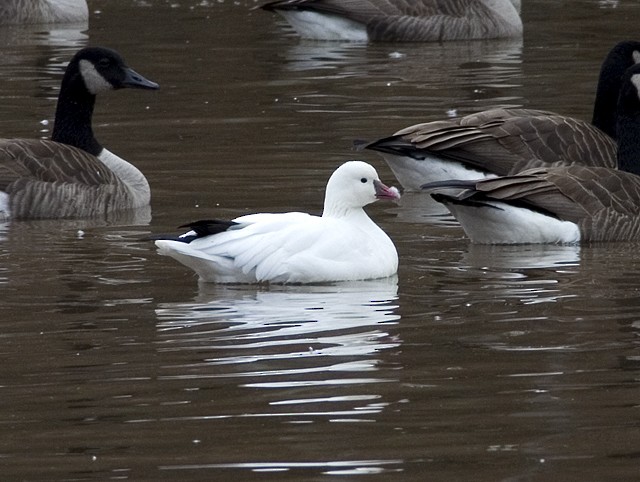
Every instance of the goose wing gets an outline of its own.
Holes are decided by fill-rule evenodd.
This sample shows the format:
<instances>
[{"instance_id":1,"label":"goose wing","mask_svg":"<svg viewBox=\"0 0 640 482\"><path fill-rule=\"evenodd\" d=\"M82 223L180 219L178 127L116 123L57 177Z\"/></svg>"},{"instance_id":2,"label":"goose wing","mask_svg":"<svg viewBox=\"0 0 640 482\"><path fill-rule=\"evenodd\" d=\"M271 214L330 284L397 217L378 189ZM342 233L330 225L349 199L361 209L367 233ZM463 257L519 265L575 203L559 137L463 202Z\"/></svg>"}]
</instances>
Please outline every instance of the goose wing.
<instances>
[{"instance_id":1,"label":"goose wing","mask_svg":"<svg viewBox=\"0 0 640 482\"><path fill-rule=\"evenodd\" d=\"M261 8L267 10L312 10L321 13L331 14L345 17L365 24L373 18L380 16L402 14L402 9L394 3L398 3L385 0L376 1L366 0L277 0L262 5ZM405 9L408 2L401 2Z\"/></svg>"},{"instance_id":2,"label":"goose wing","mask_svg":"<svg viewBox=\"0 0 640 482\"><path fill-rule=\"evenodd\" d=\"M616 167L616 144L614 140L587 122L545 111L522 109L495 109L456 119L417 124L403 129L390 136L364 146L369 149L421 159L430 154L442 158L460 162L471 167L501 176L515 173L538 166L570 165L575 163L612 168Z\"/></svg>"},{"instance_id":3,"label":"goose wing","mask_svg":"<svg viewBox=\"0 0 640 482\"><path fill-rule=\"evenodd\" d=\"M261 7L267 10L286 9L308 9L322 13L338 15L366 25L371 39L386 41L429 41L494 37L518 34L521 30L521 23L514 26L504 19L504 27L494 13L483 2L475 0L302 0L282 0L267 3Z\"/></svg>"},{"instance_id":4,"label":"goose wing","mask_svg":"<svg viewBox=\"0 0 640 482\"><path fill-rule=\"evenodd\" d=\"M263 281L293 283L323 282L344 279L361 279L388 276L394 267L387 259L387 254L377 238L371 236L365 231L343 220L314 216L304 213L291 213L273 214L268 213L250 215L234 219L234 224L224 232L195 239L188 243L172 241L156 241L162 252L171 256L177 253L181 261L191 267L205 279L211 281Z\"/></svg>"},{"instance_id":5,"label":"goose wing","mask_svg":"<svg viewBox=\"0 0 640 482\"><path fill-rule=\"evenodd\" d=\"M483 4L477 0L333 0L277 0L263 4L261 8L268 10L285 9L304 9L343 16L362 23L367 23L376 18L389 17L401 17L405 16L425 19L430 17L439 16L457 18L466 17L470 9Z\"/></svg>"},{"instance_id":6,"label":"goose wing","mask_svg":"<svg viewBox=\"0 0 640 482\"><path fill-rule=\"evenodd\" d=\"M78 183L90 186L95 186L117 182L117 176L94 156L78 148L47 140L19 139L0 139L0 189L6 189L18 180L54 183Z\"/></svg>"},{"instance_id":7,"label":"goose wing","mask_svg":"<svg viewBox=\"0 0 640 482\"><path fill-rule=\"evenodd\" d=\"M623 171L597 167L570 166L566 167L531 169L519 175L479 181L473 187L460 195L460 200L497 200L549 214L559 219L576 223L582 232L583 240L595 241L639 239L640 234L640 176Z\"/></svg>"},{"instance_id":8,"label":"goose wing","mask_svg":"<svg viewBox=\"0 0 640 482\"><path fill-rule=\"evenodd\" d=\"M0 144L0 190L9 194L11 214L13 218L83 217L103 214L108 211L116 194L121 195L127 192L127 188L118 177L94 156L74 147L46 140L16 139L1 139Z\"/></svg>"}]
</instances>

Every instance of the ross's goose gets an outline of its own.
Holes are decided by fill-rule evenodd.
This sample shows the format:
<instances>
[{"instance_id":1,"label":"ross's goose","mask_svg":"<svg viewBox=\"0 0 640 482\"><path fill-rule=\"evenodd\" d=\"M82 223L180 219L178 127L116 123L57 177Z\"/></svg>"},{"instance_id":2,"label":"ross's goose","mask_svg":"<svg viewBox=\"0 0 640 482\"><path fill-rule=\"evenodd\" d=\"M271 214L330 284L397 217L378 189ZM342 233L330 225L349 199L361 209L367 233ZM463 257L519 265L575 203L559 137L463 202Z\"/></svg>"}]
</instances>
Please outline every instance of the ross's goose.
<instances>
[{"instance_id":1,"label":"ross's goose","mask_svg":"<svg viewBox=\"0 0 640 482\"><path fill-rule=\"evenodd\" d=\"M190 224L191 230L178 238L158 239L155 242L160 254L172 257L195 271L202 281L224 283L315 283L383 278L394 275L398 265L397 251L392 241L366 214L363 207L379 199L396 200L400 197L397 190L383 185L372 165L359 161L349 161L339 167L332 175L327 184L322 217L299 212L250 214L230 221L202 221Z\"/></svg>"},{"instance_id":2,"label":"ross's goose","mask_svg":"<svg viewBox=\"0 0 640 482\"><path fill-rule=\"evenodd\" d=\"M513 174L534 167L577 164L607 167L616 167L616 104L622 77L626 69L640 61L640 41L623 41L614 46L603 61L600 72L591 123L549 112L527 109L509 109L497 108L455 119L435 121L409 126L390 136L358 146L378 152L385 160L405 190L419 190L422 184L447 179L476 179Z\"/></svg>"},{"instance_id":3,"label":"ross's goose","mask_svg":"<svg viewBox=\"0 0 640 482\"><path fill-rule=\"evenodd\" d=\"M640 95L640 65L635 65L628 70L623 79L618 106L617 122L618 144L618 170L600 167L575 166L531 169L517 175L477 181L444 181L425 185L425 188L465 189L457 195L438 193L432 194L436 200L443 203L459 221L472 242L486 244L569 243L600 241L640 241Z\"/></svg>"},{"instance_id":4,"label":"ross's goose","mask_svg":"<svg viewBox=\"0 0 640 482\"><path fill-rule=\"evenodd\" d=\"M159 85L146 79L127 66L117 52L106 48L92 47L82 49L72 58L65 71L59 94L51 140L37 139L0 139L0 219L78 218L100 216L117 211L147 206L150 201L150 188L145 176L133 165L102 147L93 134L91 121L97 93L124 88L157 89Z\"/></svg>"},{"instance_id":5,"label":"ross's goose","mask_svg":"<svg viewBox=\"0 0 640 482\"><path fill-rule=\"evenodd\" d=\"M263 9L276 12L286 19L302 38L320 40L377 41L436 41L486 39L516 37L522 36L522 22L520 16L520 0L342 0L275 0L262 5Z\"/></svg>"}]
</instances>

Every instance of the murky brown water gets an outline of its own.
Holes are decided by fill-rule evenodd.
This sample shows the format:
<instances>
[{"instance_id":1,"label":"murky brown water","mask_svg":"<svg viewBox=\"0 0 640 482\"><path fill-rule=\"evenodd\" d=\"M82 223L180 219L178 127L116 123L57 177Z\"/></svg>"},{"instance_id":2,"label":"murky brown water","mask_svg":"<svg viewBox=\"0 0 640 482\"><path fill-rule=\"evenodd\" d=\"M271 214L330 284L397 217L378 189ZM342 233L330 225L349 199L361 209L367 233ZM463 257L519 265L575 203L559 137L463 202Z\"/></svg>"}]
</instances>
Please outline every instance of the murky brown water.
<instances>
[{"instance_id":1,"label":"murky brown water","mask_svg":"<svg viewBox=\"0 0 640 482\"><path fill-rule=\"evenodd\" d=\"M199 286L190 272L137 240L148 233L172 231L183 222L206 217L227 217L253 211L320 210L325 179L340 162L358 155L375 164L384 179L392 183L391 173L375 155L351 152L352 139L380 137L412 123L504 105L540 107L589 119L600 59L621 38L637 38L638 2L524 0L524 41L455 43L444 45L359 45L300 42L272 15L249 9L251 2L183 0L91 0L90 30L7 29L0 32L0 132L7 136L48 136L63 65L78 47L88 43L116 47L136 70L162 84L160 92L117 92L99 99L94 130L107 147L133 161L147 174L153 189L152 215L110 224L84 221L15 223L0 228L0 428L0 464L3 480L328 480L342 474L353 480L460 480L499 481L637 480L640 466L640 262L635 245L615 244L590 247L471 247L450 218L433 216L421 195L407 195L401 207L379 204L369 210L397 243L402 262L397 280L324 287Z\"/></svg>"}]
</instances>

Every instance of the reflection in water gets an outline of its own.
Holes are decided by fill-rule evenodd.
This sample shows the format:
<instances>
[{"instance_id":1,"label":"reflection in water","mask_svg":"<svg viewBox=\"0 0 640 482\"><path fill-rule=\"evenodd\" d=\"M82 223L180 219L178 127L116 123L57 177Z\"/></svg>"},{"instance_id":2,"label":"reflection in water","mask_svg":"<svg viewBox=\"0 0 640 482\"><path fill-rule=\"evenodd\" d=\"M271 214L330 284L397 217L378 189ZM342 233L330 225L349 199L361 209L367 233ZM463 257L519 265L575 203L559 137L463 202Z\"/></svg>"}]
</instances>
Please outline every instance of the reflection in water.
<instances>
[{"instance_id":1,"label":"reflection in water","mask_svg":"<svg viewBox=\"0 0 640 482\"><path fill-rule=\"evenodd\" d=\"M167 379L236 378L242 387L282 389L269 392L271 409L278 407L277 413L260 413L253 416L277 416L294 417L317 416L353 416L358 418L380 412L385 405L379 400L380 396L369 389L362 393L363 385L393 381L379 373L380 351L399 346L400 341L386 329L400 319L396 311L397 279L317 286L293 286L261 288L246 286L201 285L201 292L194 303L160 304L157 310L160 353L207 353L200 361L190 360L182 366L170 367L178 372ZM337 394L335 386L351 386L356 392Z\"/></svg>"},{"instance_id":2,"label":"reflection in water","mask_svg":"<svg viewBox=\"0 0 640 482\"><path fill-rule=\"evenodd\" d=\"M4 46L21 45L27 44L34 45L45 45L55 47L73 47L80 48L85 45L89 36L85 33L88 29L88 22L79 22L81 23L63 24L18 25L4 26L0 31L0 38L5 42Z\"/></svg>"},{"instance_id":3,"label":"reflection in water","mask_svg":"<svg viewBox=\"0 0 640 482\"><path fill-rule=\"evenodd\" d=\"M522 73L522 39L467 42L451 42L443 44L405 44L401 45L365 44L302 41L291 44L285 55L284 69L291 71L308 71L314 75L306 79L324 91L329 81L356 77L362 80L358 83L359 89L374 90L372 97L382 104L386 102L398 106L407 101L415 102L415 95L423 91L425 97L424 102L429 102L428 97L458 91L448 115L454 116L459 114L457 109L463 107L465 98L477 102L486 98L491 107L521 105L520 93L512 90L520 86ZM375 89L382 89L384 96L375 95ZM410 93L400 90L405 86L413 89Z\"/></svg>"},{"instance_id":4,"label":"reflection in water","mask_svg":"<svg viewBox=\"0 0 640 482\"><path fill-rule=\"evenodd\" d=\"M404 80L414 80L427 81L434 75L443 75L442 71L438 72L438 66L445 66L448 73L452 65L475 74L479 74L487 81L499 83L518 72L521 64L522 39L508 39L470 42L449 42L442 44L407 44L397 45L365 44L349 42L321 42L300 40L291 44L285 54L284 68L291 71L322 70L333 70L346 76L365 74L371 70L385 70ZM387 55L379 55L385 51Z\"/></svg>"},{"instance_id":5,"label":"reflection in water","mask_svg":"<svg viewBox=\"0 0 640 482\"><path fill-rule=\"evenodd\" d=\"M355 479L395 480L385 472L402 471L401 480L560 480L560 474L575 474L574 480L636 480L638 471L638 402L640 320L640 262L635 244L552 248L542 252L471 246L459 227L434 226L408 205L417 222L398 222L381 206L374 206L402 255L397 300L395 286L347 289L339 286L266 288L198 286L177 266L170 277L148 244L132 242L149 233L147 228L106 227L82 228L59 222L12 223L0 236L0 316L2 320L3 402L0 417L5 433L0 453L5 480L166 480L319 481L328 475L349 474ZM253 1L182 0L91 0L104 13L92 16L91 42L138 54L135 66L158 77L164 86L157 103L131 96L109 95L99 107L100 139L140 165L154 187L154 231L172 230L178 219L236 215L260 205L264 210L317 209L327 170L345 159L354 138L380 137L411 123L442 118L450 108L460 114L515 102L587 118L602 52L622 35L635 35L640 2L625 2L603 13L595 0L577 2L525 1L525 49L498 61L499 43L459 45L460 52L416 45L338 46L323 59L322 44L308 64L303 55L287 57L303 43L273 35L273 23L247 8ZM70 51L32 44L2 50L0 57L20 60L0 71L1 130L7 136L36 136L40 120L53 112L62 69L53 77L47 67L68 60ZM129 104L150 105L143 133L136 127L142 119Z\"/></svg>"},{"instance_id":6,"label":"reflection in water","mask_svg":"<svg viewBox=\"0 0 640 482\"><path fill-rule=\"evenodd\" d=\"M475 245L470 243L463 257L463 262L474 268L501 269L555 268L560 269L579 266L580 261L580 246L576 245L517 245L513 246L499 245Z\"/></svg>"},{"instance_id":7,"label":"reflection in water","mask_svg":"<svg viewBox=\"0 0 640 482\"><path fill-rule=\"evenodd\" d=\"M223 399L213 401L207 413L176 415L164 422L201 423L216 421L220 423L253 424L253 443L267 443L260 450L239 458L232 455L214 457L214 462L165 464L160 467L162 471L183 473L206 470L238 469L255 472L296 473L313 470L325 475L356 475L400 472L406 461L390 456L381 458L368 451L364 457L346 453L335 456L301 456L296 447L327 431L327 423L339 432L351 424L368 427L378 420L384 410L398 400L388 397L384 387L397 383L398 367L383 359L385 351L400 346L400 340L389 331L399 320L397 300L397 278L383 280L342 283L318 286L277 286L263 287L201 284L199 295L193 303L162 303L157 307L158 353L165 360L162 381L190 383L190 390L200 390L215 382L226 394ZM286 450L278 451L275 439L288 440Z\"/></svg>"},{"instance_id":8,"label":"reflection in water","mask_svg":"<svg viewBox=\"0 0 640 482\"><path fill-rule=\"evenodd\" d=\"M37 79L41 79L43 73L52 74L60 77L53 82L57 91L65 66L73 54L87 44L89 38L86 32L89 26L85 23L78 24L25 25L5 26L0 29L0 44L3 48L0 52L0 60L3 67L0 73L0 92L11 92L15 97L17 88L23 88L24 78L33 79L34 75ZM2 84L6 81L19 83L11 88Z\"/></svg>"},{"instance_id":9,"label":"reflection in water","mask_svg":"<svg viewBox=\"0 0 640 482\"><path fill-rule=\"evenodd\" d=\"M0 28L0 65L0 100L3 114L0 118L0 128L3 137L19 137L48 136L60 84L65 66L76 51L85 46L88 41L87 24L83 24L47 25L17 25ZM43 120L42 110L34 105L34 98L47 98L48 112L47 117ZM21 119L18 124L14 119Z\"/></svg>"},{"instance_id":10,"label":"reflection in water","mask_svg":"<svg viewBox=\"0 0 640 482\"><path fill-rule=\"evenodd\" d=\"M397 221L412 223L422 223L448 225L449 226L454 225L459 226L459 224L450 214L444 205L435 201L427 192L404 192L399 202L398 207L387 210L396 214Z\"/></svg>"}]
</instances>

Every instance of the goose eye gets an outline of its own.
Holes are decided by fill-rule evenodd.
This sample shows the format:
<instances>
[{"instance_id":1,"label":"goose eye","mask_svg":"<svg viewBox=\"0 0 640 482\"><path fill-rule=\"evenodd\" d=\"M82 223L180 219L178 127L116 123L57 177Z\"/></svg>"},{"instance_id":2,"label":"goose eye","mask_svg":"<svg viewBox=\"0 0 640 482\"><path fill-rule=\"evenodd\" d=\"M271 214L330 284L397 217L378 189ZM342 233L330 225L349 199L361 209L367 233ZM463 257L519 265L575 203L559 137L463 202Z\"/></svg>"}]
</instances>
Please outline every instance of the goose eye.
<instances>
[{"instance_id":1,"label":"goose eye","mask_svg":"<svg viewBox=\"0 0 640 482\"><path fill-rule=\"evenodd\" d=\"M367 178L361 178L361 183L365 183L367 182Z\"/></svg>"},{"instance_id":2,"label":"goose eye","mask_svg":"<svg viewBox=\"0 0 640 482\"><path fill-rule=\"evenodd\" d=\"M110 64L110 60L107 58L101 58L98 63L102 67L108 67Z\"/></svg>"}]
</instances>

